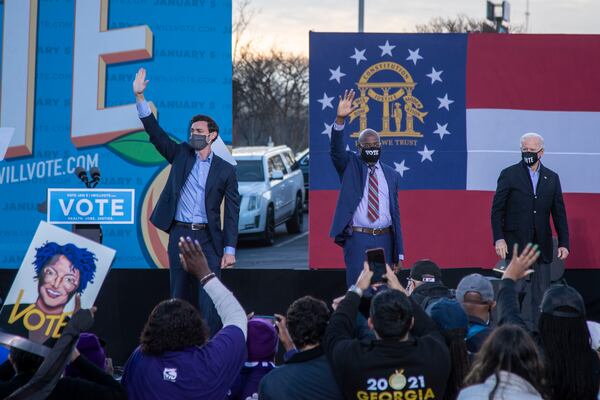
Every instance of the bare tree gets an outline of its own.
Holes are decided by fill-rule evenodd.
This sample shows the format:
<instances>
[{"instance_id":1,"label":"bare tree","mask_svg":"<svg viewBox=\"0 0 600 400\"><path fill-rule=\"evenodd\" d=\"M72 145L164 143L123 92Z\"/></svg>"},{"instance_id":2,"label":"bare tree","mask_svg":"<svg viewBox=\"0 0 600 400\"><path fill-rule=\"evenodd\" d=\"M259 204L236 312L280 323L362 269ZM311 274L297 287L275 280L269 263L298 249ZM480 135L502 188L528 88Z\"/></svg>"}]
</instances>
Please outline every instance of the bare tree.
<instances>
[{"instance_id":1,"label":"bare tree","mask_svg":"<svg viewBox=\"0 0 600 400\"><path fill-rule=\"evenodd\" d=\"M453 33L476 32L495 32L494 28L490 26L488 22L484 19L478 19L466 16L465 14L460 14L455 17L436 17L431 19L428 23L416 25L415 30L420 33ZM510 32L516 33L525 31L521 25L510 26Z\"/></svg>"},{"instance_id":2,"label":"bare tree","mask_svg":"<svg viewBox=\"0 0 600 400\"><path fill-rule=\"evenodd\" d=\"M254 17L259 11L258 9L250 8L252 0L235 0L235 15L232 22L232 36L233 40L232 49L232 59L237 60L243 41L245 34ZM252 40L248 40L244 46L248 49Z\"/></svg>"},{"instance_id":3,"label":"bare tree","mask_svg":"<svg viewBox=\"0 0 600 400\"><path fill-rule=\"evenodd\" d=\"M240 52L239 59L234 63L233 84L233 146L250 145L266 145L270 136L276 144L286 144L296 151L300 150L308 146L308 61L306 57L291 54L274 49L265 54L252 53L246 49Z\"/></svg>"}]
</instances>

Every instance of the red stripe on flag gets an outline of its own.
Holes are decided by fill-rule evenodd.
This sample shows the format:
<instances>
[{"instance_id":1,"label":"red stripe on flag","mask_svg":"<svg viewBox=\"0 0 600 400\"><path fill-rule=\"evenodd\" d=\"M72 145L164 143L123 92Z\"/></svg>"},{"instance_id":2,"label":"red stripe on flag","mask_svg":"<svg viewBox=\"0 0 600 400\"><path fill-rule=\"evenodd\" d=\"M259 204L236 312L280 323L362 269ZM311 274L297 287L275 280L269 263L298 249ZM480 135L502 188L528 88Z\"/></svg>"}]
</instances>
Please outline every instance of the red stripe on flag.
<instances>
[{"instance_id":1,"label":"red stripe on flag","mask_svg":"<svg viewBox=\"0 0 600 400\"><path fill-rule=\"evenodd\" d=\"M470 34L468 38L466 85L466 108L526 109L530 110L567 111L600 111L598 68L600 64L600 35L524 35Z\"/></svg>"},{"instance_id":2,"label":"red stripe on flag","mask_svg":"<svg viewBox=\"0 0 600 400\"><path fill-rule=\"evenodd\" d=\"M490 208L494 192L488 191L401 191L400 196L401 219L406 257L405 266L409 266L415 261L422 258L430 258L444 268L478 267L491 268L497 260L492 243L492 237L490 223ZM600 269L600 247L597 243L600 220L600 194L587 194L565 193L564 197L569 221L571 253L567 261L567 267L571 268ZM340 268L344 266L342 248L335 244L329 234L338 195L338 191L310 191L310 207L309 264L311 268Z\"/></svg>"}]
</instances>

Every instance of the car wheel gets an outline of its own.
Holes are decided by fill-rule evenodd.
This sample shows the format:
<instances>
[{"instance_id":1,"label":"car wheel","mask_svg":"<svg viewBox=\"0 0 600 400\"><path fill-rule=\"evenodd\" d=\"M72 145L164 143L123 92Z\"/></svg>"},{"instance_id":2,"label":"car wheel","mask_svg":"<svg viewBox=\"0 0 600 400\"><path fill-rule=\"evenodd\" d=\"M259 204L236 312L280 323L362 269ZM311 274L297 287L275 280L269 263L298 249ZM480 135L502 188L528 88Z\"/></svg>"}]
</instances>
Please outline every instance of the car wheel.
<instances>
[{"instance_id":1,"label":"car wheel","mask_svg":"<svg viewBox=\"0 0 600 400\"><path fill-rule=\"evenodd\" d=\"M267 213L265 225L265 229L263 234L263 238L261 241L262 244L268 246L273 246L275 239L275 225L274 210L272 205L268 205Z\"/></svg>"},{"instance_id":2,"label":"car wheel","mask_svg":"<svg viewBox=\"0 0 600 400\"><path fill-rule=\"evenodd\" d=\"M295 209L293 214L291 218L286 222L286 226L288 233L294 233L294 234L302 232L303 218L303 206L301 196L297 196L296 199Z\"/></svg>"}]
</instances>

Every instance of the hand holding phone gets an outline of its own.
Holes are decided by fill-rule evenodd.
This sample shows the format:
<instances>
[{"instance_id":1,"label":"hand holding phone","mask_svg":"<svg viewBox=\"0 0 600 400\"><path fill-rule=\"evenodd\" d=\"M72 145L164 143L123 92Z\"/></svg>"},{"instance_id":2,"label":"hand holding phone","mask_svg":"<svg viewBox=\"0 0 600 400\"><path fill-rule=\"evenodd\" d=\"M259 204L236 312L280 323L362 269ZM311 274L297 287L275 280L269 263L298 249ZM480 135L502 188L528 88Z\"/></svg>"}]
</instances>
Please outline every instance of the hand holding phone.
<instances>
[{"instance_id":1,"label":"hand holding phone","mask_svg":"<svg viewBox=\"0 0 600 400\"><path fill-rule=\"evenodd\" d=\"M366 255L367 261L369 268L373 273L371 280L371 284L385 281L386 270L386 266L385 253L383 248L374 248L366 251Z\"/></svg>"}]
</instances>

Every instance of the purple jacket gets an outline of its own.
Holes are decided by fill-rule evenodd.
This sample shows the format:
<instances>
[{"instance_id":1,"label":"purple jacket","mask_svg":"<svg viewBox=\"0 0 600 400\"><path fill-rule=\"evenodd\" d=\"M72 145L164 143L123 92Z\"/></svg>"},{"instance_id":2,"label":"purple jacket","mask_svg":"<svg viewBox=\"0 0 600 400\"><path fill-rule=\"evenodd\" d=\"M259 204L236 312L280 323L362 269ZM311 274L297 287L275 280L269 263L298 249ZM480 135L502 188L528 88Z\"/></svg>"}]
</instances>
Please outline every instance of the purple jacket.
<instances>
[{"instance_id":1,"label":"purple jacket","mask_svg":"<svg viewBox=\"0 0 600 400\"><path fill-rule=\"evenodd\" d=\"M167 352L158 357L142 353L139 347L133 352L125 367L122 382L126 389L130 400L201 399L225 399L247 356L245 338L242 330L238 327L231 325L225 327L220 331L208 342L202 346L197 346L174 352Z\"/></svg>"}]
</instances>

